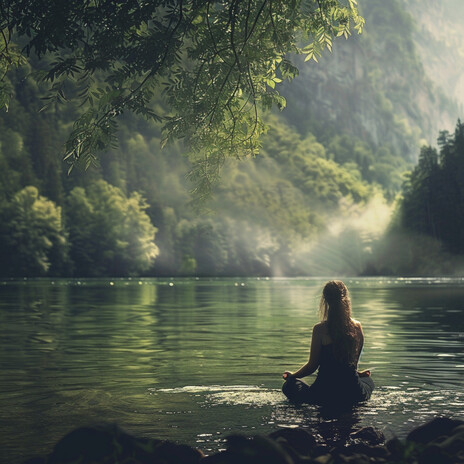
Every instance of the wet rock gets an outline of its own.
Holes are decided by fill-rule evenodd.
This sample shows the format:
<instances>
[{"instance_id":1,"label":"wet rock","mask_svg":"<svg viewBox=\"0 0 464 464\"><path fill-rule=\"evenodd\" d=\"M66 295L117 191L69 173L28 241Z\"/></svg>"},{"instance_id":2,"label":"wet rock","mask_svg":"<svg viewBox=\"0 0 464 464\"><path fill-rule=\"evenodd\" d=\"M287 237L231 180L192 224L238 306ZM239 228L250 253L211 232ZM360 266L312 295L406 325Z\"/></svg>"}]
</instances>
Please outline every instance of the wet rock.
<instances>
[{"instance_id":1,"label":"wet rock","mask_svg":"<svg viewBox=\"0 0 464 464\"><path fill-rule=\"evenodd\" d=\"M418 464L457 464L458 461L454 460L454 458L446 453L438 447L430 447L421 453L420 453L417 460Z\"/></svg>"},{"instance_id":2,"label":"wet rock","mask_svg":"<svg viewBox=\"0 0 464 464\"><path fill-rule=\"evenodd\" d=\"M446 452L451 455L456 455L461 452L464 453L464 424L453 429L449 437L442 439L438 439L433 442L433 444L439 447Z\"/></svg>"},{"instance_id":3,"label":"wet rock","mask_svg":"<svg viewBox=\"0 0 464 464\"><path fill-rule=\"evenodd\" d=\"M199 450L186 445L181 445L166 441L158 445L152 450L151 457L154 461L150 461L150 464L155 464L155 462L170 464L196 464L204 457L203 453Z\"/></svg>"},{"instance_id":4,"label":"wet rock","mask_svg":"<svg viewBox=\"0 0 464 464\"><path fill-rule=\"evenodd\" d=\"M405 444L402 442L396 437L394 437L394 438L388 441L385 446L388 451L390 454L391 458L393 461L398 460L400 460L403 455L404 455L405 449Z\"/></svg>"},{"instance_id":5,"label":"wet rock","mask_svg":"<svg viewBox=\"0 0 464 464\"><path fill-rule=\"evenodd\" d=\"M212 455L207 456L203 459L201 460L201 464L227 464L232 462L232 456L230 452L226 450L227 451L222 451Z\"/></svg>"},{"instance_id":6,"label":"wet rock","mask_svg":"<svg viewBox=\"0 0 464 464\"><path fill-rule=\"evenodd\" d=\"M39 456L34 456L36 457L32 457L23 462L23 464L45 464L47 463L47 459L45 457Z\"/></svg>"},{"instance_id":7,"label":"wet rock","mask_svg":"<svg viewBox=\"0 0 464 464\"><path fill-rule=\"evenodd\" d=\"M460 425L464 424L463 421L452 419L445 417L438 417L425 424L414 429L407 437L407 441L426 444L442 436L449 436L453 430Z\"/></svg>"},{"instance_id":8,"label":"wet rock","mask_svg":"<svg viewBox=\"0 0 464 464\"><path fill-rule=\"evenodd\" d=\"M49 464L61 464L80 460L83 462L92 462L90 461L100 462L106 457L112 454L114 449L113 438L121 435L122 431L115 425L104 425L93 427L82 427L72 431L63 437L56 445L49 459Z\"/></svg>"},{"instance_id":9,"label":"wet rock","mask_svg":"<svg viewBox=\"0 0 464 464\"><path fill-rule=\"evenodd\" d=\"M355 443L366 443L372 445L377 445L385 443L385 436L381 431L369 426L370 427L365 427L358 430L350 434L350 439Z\"/></svg>"},{"instance_id":10,"label":"wet rock","mask_svg":"<svg viewBox=\"0 0 464 464\"><path fill-rule=\"evenodd\" d=\"M389 455L389 453L385 446L377 445L370 445L366 443L357 443L355 444L351 444L346 447L340 451L340 454L349 455L361 454L370 457L385 457Z\"/></svg>"},{"instance_id":11,"label":"wet rock","mask_svg":"<svg viewBox=\"0 0 464 464\"><path fill-rule=\"evenodd\" d=\"M116 462L125 462L133 464L197 464L204 455L200 452L186 445L179 445L166 441L151 439L136 438L125 432L112 423L93 427L81 427L69 433L58 442L48 460L47 464L69 464L78 462L80 464L112 464Z\"/></svg>"},{"instance_id":12,"label":"wet rock","mask_svg":"<svg viewBox=\"0 0 464 464\"><path fill-rule=\"evenodd\" d=\"M250 437L238 435L227 437L227 450L206 457L197 449L167 441L153 439L137 438L125 432L115 425L108 424L94 427L81 427L68 434L57 443L52 453L47 459L39 457L30 459L22 464L113 464L117 462L124 464L371 464L399 463L438 464L464 463L464 421L441 417L417 428L408 435L408 440L391 439L383 446L384 438L382 433L372 427L364 428L345 436L343 440L334 441L308 432L302 429L283 429L275 431L267 437L258 435Z\"/></svg>"},{"instance_id":13,"label":"wet rock","mask_svg":"<svg viewBox=\"0 0 464 464\"><path fill-rule=\"evenodd\" d=\"M285 450L277 443L270 438L257 435L249 438L237 435L228 437L227 441L229 457L233 459L225 462L232 464L294 464L293 460Z\"/></svg>"},{"instance_id":14,"label":"wet rock","mask_svg":"<svg viewBox=\"0 0 464 464\"><path fill-rule=\"evenodd\" d=\"M318 444L312 451L312 456L315 457L316 457L327 454L330 450L331 449L328 445L324 444Z\"/></svg>"},{"instance_id":15,"label":"wet rock","mask_svg":"<svg viewBox=\"0 0 464 464\"><path fill-rule=\"evenodd\" d=\"M310 456L312 452L317 445L317 442L314 436L302 429L297 429L287 428L278 430L270 434L269 437L284 447L287 445L293 449L297 453L302 456Z\"/></svg>"},{"instance_id":16,"label":"wet rock","mask_svg":"<svg viewBox=\"0 0 464 464\"><path fill-rule=\"evenodd\" d=\"M323 454L313 459L313 463L316 464L330 464L334 463L334 459L331 454L327 453L325 454Z\"/></svg>"},{"instance_id":17,"label":"wet rock","mask_svg":"<svg viewBox=\"0 0 464 464\"><path fill-rule=\"evenodd\" d=\"M369 457L365 455L361 454L357 454L349 455L339 454L334 461L334 464L370 464L371 462Z\"/></svg>"},{"instance_id":18,"label":"wet rock","mask_svg":"<svg viewBox=\"0 0 464 464\"><path fill-rule=\"evenodd\" d=\"M310 457L306 455L303 455L297 452L293 447L289 445L287 441L279 437L276 441L277 444L282 447L283 450L287 453L290 458L291 461L296 464L301 464L306 463L311 461Z\"/></svg>"},{"instance_id":19,"label":"wet rock","mask_svg":"<svg viewBox=\"0 0 464 464\"><path fill-rule=\"evenodd\" d=\"M432 463L435 458L435 462L446 463L464 462L464 425L461 425L454 428L451 432L449 436L444 435L437 438L425 446L425 450L420 454L419 461L422 463Z\"/></svg>"}]
</instances>

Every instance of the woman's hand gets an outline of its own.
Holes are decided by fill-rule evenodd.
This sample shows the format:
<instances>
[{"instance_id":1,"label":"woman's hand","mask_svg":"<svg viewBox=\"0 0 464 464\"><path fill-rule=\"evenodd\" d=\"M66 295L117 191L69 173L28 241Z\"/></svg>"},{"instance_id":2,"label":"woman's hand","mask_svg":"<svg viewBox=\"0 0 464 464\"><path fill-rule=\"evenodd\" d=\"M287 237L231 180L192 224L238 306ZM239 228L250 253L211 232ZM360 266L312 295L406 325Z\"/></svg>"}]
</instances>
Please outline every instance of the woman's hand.
<instances>
[{"instance_id":1,"label":"woman's hand","mask_svg":"<svg viewBox=\"0 0 464 464\"><path fill-rule=\"evenodd\" d=\"M293 376L294 375L290 372L289 371L285 371L282 376L284 380L288 380L289 378Z\"/></svg>"},{"instance_id":2,"label":"woman's hand","mask_svg":"<svg viewBox=\"0 0 464 464\"><path fill-rule=\"evenodd\" d=\"M366 370L362 371L358 371L358 375L361 377L367 377L371 375L371 374L370 370Z\"/></svg>"}]
</instances>

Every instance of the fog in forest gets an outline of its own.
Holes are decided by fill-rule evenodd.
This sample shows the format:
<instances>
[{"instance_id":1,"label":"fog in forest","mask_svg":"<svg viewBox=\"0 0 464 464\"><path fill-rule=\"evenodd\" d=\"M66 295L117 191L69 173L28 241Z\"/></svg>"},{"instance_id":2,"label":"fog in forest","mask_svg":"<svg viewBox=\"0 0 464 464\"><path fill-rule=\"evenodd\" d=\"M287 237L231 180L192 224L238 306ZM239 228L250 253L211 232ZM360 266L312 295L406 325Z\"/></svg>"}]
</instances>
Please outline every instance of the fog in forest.
<instances>
[{"instance_id":1,"label":"fog in forest","mask_svg":"<svg viewBox=\"0 0 464 464\"><path fill-rule=\"evenodd\" d=\"M39 66L34 60L8 76L15 93L8 111L0 114L1 216L1 274L6 277L35 276L98 276L107 275L188 276L405 275L454 274L462 272L459 228L464 209L464 193L449 190L447 176L456 174L455 185L464 184L459 155L463 158L459 120L464 114L464 5L459 1L365 0L358 3L367 23L362 34L335 40L332 54L326 50L318 62L296 59L300 76L279 86L288 103L282 112L276 109L264 116L268 129L257 158L226 162L209 198L198 209L187 174L191 166L181 141L160 148L163 137L160 127L128 113L121 118L118 147L103 154L98 165L85 172L75 171L68 176L61 149L79 108L71 105L39 113L45 92L32 71ZM154 108L163 108L162 95L155 97Z\"/></svg>"}]
</instances>

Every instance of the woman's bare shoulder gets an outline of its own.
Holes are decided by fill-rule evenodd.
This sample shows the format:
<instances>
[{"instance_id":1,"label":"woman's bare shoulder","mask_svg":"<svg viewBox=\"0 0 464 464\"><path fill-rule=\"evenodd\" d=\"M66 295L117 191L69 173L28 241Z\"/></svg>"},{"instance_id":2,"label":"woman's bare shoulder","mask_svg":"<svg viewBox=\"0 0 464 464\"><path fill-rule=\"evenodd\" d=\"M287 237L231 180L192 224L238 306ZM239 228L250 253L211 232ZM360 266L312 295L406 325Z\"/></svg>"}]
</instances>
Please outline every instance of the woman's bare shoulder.
<instances>
[{"instance_id":1,"label":"woman's bare shoulder","mask_svg":"<svg viewBox=\"0 0 464 464\"><path fill-rule=\"evenodd\" d=\"M314 325L313 330L313 334L317 335L322 338L326 338L328 335L328 326L327 321L323 321Z\"/></svg>"},{"instance_id":2,"label":"woman's bare shoulder","mask_svg":"<svg viewBox=\"0 0 464 464\"><path fill-rule=\"evenodd\" d=\"M314 325L312 330L313 334L314 337L314 335L318 336L322 336L323 335L325 331L325 327L324 322L319 322Z\"/></svg>"},{"instance_id":3,"label":"woman's bare shoulder","mask_svg":"<svg viewBox=\"0 0 464 464\"><path fill-rule=\"evenodd\" d=\"M313 328L313 330L320 331L325 331L327 326L327 321L323 321L316 323Z\"/></svg>"},{"instance_id":4,"label":"woman's bare shoulder","mask_svg":"<svg viewBox=\"0 0 464 464\"><path fill-rule=\"evenodd\" d=\"M361 322L355 319L352 319L352 320L357 327L362 328Z\"/></svg>"}]
</instances>

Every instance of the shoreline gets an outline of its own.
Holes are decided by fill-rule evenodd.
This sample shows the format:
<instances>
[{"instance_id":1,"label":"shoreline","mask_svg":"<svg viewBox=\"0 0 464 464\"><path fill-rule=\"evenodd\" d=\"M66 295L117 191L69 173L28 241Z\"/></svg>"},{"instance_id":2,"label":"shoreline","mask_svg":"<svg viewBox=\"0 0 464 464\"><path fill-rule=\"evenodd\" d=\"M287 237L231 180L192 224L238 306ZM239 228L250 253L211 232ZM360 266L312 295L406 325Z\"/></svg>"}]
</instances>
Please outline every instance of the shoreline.
<instances>
[{"instance_id":1,"label":"shoreline","mask_svg":"<svg viewBox=\"0 0 464 464\"><path fill-rule=\"evenodd\" d=\"M200 449L166 440L139 438L127 433L115 424L102 424L90 427L80 427L70 432L57 442L50 456L31 457L21 464L69 464L73 463L112 464L276 464L329 464L350 463L354 464L389 463L449 464L464 463L464 420L439 416L424 424L419 425L412 429L403 441L395 437L386 441L383 432L373 427L363 427L342 438L325 439L322 435L316 432L311 433L302 428L281 428L267 435L230 435L226 440L226 449L207 456Z\"/></svg>"}]
</instances>

